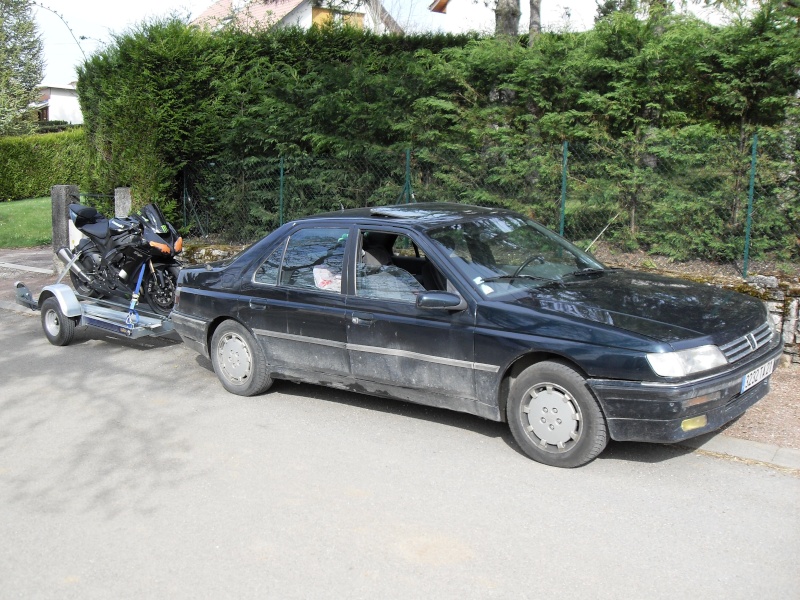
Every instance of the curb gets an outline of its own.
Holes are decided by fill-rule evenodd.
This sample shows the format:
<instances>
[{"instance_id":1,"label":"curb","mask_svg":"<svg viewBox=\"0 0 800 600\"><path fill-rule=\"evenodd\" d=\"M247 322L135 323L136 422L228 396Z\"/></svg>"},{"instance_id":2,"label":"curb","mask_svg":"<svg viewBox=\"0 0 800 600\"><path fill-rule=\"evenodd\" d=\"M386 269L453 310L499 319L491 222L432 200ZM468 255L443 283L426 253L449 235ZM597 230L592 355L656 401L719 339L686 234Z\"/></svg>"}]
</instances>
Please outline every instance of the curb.
<instances>
[{"instance_id":1,"label":"curb","mask_svg":"<svg viewBox=\"0 0 800 600\"><path fill-rule=\"evenodd\" d=\"M23 271L27 272L51 275L56 275L55 271L51 269L37 267L27 266L4 262L0 262L0 268L8 269L16 271Z\"/></svg>"},{"instance_id":2,"label":"curb","mask_svg":"<svg viewBox=\"0 0 800 600\"><path fill-rule=\"evenodd\" d=\"M793 470L800 470L800 450L780 447L776 445L730 437L716 432L712 432L680 443L680 446L721 455L759 462L778 467Z\"/></svg>"}]
</instances>

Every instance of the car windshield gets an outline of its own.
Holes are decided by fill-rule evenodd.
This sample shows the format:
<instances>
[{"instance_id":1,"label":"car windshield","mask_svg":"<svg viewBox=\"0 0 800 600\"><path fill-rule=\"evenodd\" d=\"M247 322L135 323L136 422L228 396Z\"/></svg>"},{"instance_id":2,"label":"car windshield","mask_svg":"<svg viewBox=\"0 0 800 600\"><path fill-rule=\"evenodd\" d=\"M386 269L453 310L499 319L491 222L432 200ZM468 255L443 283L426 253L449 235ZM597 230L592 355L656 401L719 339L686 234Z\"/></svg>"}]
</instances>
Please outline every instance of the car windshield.
<instances>
[{"instance_id":1,"label":"car windshield","mask_svg":"<svg viewBox=\"0 0 800 600\"><path fill-rule=\"evenodd\" d=\"M485 296L518 292L527 288L557 284L585 274L601 274L608 271L600 262L541 225L518 215L495 215L430 230L428 234L447 254L456 267L470 279L478 290Z\"/></svg>"}]
</instances>

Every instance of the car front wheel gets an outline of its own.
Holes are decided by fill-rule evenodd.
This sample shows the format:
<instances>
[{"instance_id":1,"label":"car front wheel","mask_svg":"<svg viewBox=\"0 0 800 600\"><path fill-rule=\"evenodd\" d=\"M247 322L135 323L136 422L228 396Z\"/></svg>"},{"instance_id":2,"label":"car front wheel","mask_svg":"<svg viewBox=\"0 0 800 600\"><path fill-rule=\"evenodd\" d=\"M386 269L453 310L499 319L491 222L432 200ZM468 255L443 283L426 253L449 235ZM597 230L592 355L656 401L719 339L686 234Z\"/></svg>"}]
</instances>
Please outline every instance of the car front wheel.
<instances>
[{"instance_id":1,"label":"car front wheel","mask_svg":"<svg viewBox=\"0 0 800 600\"><path fill-rule=\"evenodd\" d=\"M215 372L225 389L232 393L243 396L252 396L265 392L272 384L272 379L268 374L266 361L264 353L260 345L250 332L242 325L235 321L229 320L221 324L213 334L210 353L213 367Z\"/></svg>"},{"instance_id":2,"label":"car front wheel","mask_svg":"<svg viewBox=\"0 0 800 600\"><path fill-rule=\"evenodd\" d=\"M604 416L596 400L580 374L568 365L552 361L545 361L536 364L523 371L512 384L507 405L507 419L513 436L525 454L536 461L552 466L572 468L586 464L597 456L607 445L608 434Z\"/></svg>"}]
</instances>

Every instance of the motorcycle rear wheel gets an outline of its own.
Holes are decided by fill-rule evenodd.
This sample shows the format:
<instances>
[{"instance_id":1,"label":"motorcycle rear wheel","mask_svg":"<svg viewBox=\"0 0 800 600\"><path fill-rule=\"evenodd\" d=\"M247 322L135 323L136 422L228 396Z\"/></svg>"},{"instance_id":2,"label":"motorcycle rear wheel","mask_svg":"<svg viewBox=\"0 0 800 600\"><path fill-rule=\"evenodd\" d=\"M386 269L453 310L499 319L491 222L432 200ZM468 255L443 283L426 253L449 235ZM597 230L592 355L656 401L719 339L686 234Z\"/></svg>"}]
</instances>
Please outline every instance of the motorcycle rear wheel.
<instances>
[{"instance_id":1,"label":"motorcycle rear wheel","mask_svg":"<svg viewBox=\"0 0 800 600\"><path fill-rule=\"evenodd\" d=\"M70 270L69 274L74 290L80 295L88 297L99 297L99 293L93 289L78 276ZM90 258L86 257L82 257L78 262L85 273L93 273L95 269L94 264Z\"/></svg>"},{"instance_id":2,"label":"motorcycle rear wheel","mask_svg":"<svg viewBox=\"0 0 800 600\"><path fill-rule=\"evenodd\" d=\"M156 272L155 276L147 266L142 287L142 294L144 298L154 312L162 316L168 316L174 306L174 302L177 278L180 268L173 264L155 263L154 268Z\"/></svg>"}]
</instances>

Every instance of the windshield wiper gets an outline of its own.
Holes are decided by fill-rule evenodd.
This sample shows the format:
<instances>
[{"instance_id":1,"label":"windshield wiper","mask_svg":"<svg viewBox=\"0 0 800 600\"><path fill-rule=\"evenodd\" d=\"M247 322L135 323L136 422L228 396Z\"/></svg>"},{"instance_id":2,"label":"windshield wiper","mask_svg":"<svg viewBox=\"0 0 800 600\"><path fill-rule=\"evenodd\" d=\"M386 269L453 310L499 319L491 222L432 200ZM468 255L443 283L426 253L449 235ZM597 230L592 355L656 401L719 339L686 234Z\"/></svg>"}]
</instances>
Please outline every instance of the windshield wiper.
<instances>
[{"instance_id":1,"label":"windshield wiper","mask_svg":"<svg viewBox=\"0 0 800 600\"><path fill-rule=\"evenodd\" d=\"M578 277L595 275L618 271L621 269L617 268L596 268L591 267L587 268L581 269L564 274L561 278L568 277Z\"/></svg>"},{"instance_id":2,"label":"windshield wiper","mask_svg":"<svg viewBox=\"0 0 800 600\"><path fill-rule=\"evenodd\" d=\"M559 280L555 279L523 274L514 275L512 274L507 274L503 275L499 275L486 278L483 278L481 283L484 283L505 280L512 281L516 279L520 279L542 281L552 283L559 283Z\"/></svg>"}]
</instances>

